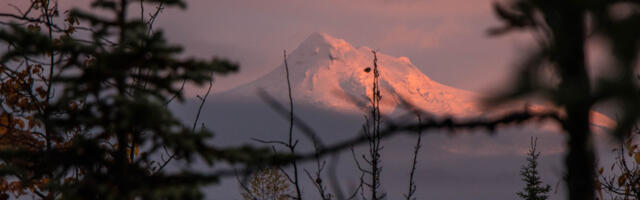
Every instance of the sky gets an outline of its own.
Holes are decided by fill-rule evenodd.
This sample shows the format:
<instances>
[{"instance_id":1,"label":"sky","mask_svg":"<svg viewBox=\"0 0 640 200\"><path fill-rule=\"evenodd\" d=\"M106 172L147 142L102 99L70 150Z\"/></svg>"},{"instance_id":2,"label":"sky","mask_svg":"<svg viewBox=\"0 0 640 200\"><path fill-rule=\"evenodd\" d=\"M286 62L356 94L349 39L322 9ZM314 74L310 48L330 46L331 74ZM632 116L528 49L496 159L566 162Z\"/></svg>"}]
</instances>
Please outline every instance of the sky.
<instances>
[{"instance_id":1,"label":"sky","mask_svg":"<svg viewBox=\"0 0 640 200\"><path fill-rule=\"evenodd\" d=\"M486 35L487 29L501 24L492 13L492 0L427 0L423 1L413 0L357 0L347 1L337 0L315 1L281 0L222 0L218 1L188 1L187 11L177 9L164 11L157 22L157 26L163 28L170 41L184 44L188 54L200 57L222 56L240 63L240 73L217 79L214 89L213 103L206 108L204 122L217 133L217 141L245 141L253 137L268 139L280 137L272 135L286 130L286 123L266 107L215 103L217 94L255 80L282 65L282 50L292 51L313 32L320 32L342 39L355 46L366 46L394 57L405 56L431 79L449 86L479 92L501 85L508 81L513 69L512 65L532 44L528 34L514 34L496 38ZM419 197L427 199L512 199L521 185L517 171L524 160L523 155L529 141L531 134L504 134L498 137L488 137L485 133L477 136L463 137L428 136L418 173ZM404 191L408 164L406 144L413 139L398 138L385 143L384 188L392 199L400 196ZM314 121L313 126L321 133L333 133L324 137L331 138L346 138L348 133L356 133L362 117L347 120L320 112L308 112L306 119ZM545 153L541 166L546 183L555 184L562 175L562 153ZM236 180L226 180L220 185L206 190L222 199L232 199L236 197L228 192L237 189ZM357 179L348 155L343 155L341 165L341 176L346 188ZM563 141L559 135L545 133L542 146L548 149L557 149ZM247 121L250 126L228 126L238 121ZM194 109L176 109L188 116ZM306 186L306 196L313 195L313 188ZM563 191L554 194L553 199L562 199ZM191 95L203 92L190 87Z\"/></svg>"},{"instance_id":2,"label":"sky","mask_svg":"<svg viewBox=\"0 0 640 200\"><path fill-rule=\"evenodd\" d=\"M201 57L222 56L240 63L240 73L217 79L214 89L213 103L206 106L204 122L217 133L217 141L246 141L253 137L268 139L277 139L276 134L286 130L286 123L263 105L244 105L215 103L217 94L255 80L282 65L282 50L292 51L313 32L320 32L342 39L355 46L366 46L395 57L405 56L431 79L446 85L479 93L508 83L513 67L520 55L533 45L529 34L517 33L496 38L487 36L487 29L501 25L492 12L492 0L448 0L414 1L360 0L346 1L336 0L314 1L274 0L266 1L223 0L219 1L190 1L187 10L165 10L156 24L163 28L170 41L185 44L187 54ZM513 199L521 184L518 174L532 131L527 132L517 128L490 137L485 134L451 137L440 135L427 137L424 152L421 156L418 174L419 198L431 199ZM406 184L408 142L416 138L397 138L385 143L384 188L392 199L401 196ZM557 150L564 142L561 135L546 132L536 134L542 137L542 146L545 152L541 159L541 172L546 183L553 185L559 182L562 176L562 152ZM362 117L347 120L320 112L297 111L307 115L305 119L320 123L312 125L326 138L346 138L350 132L356 133ZM357 178L348 155L343 155L341 165L341 177L347 189ZM237 189L236 180L226 180L220 185L206 191L223 199L236 197L228 192ZM560 186L551 199L562 199L564 194ZM185 116L194 113L194 109L177 109ZM247 122L250 126L232 125L238 121ZM313 194L313 188L306 186L307 195ZM190 87L191 95L202 92Z\"/></svg>"},{"instance_id":3,"label":"sky","mask_svg":"<svg viewBox=\"0 0 640 200\"><path fill-rule=\"evenodd\" d=\"M493 5L497 0L476 0L472 1L458 0L326 0L322 1L276 0L263 1L259 0L187 0L187 9L169 8L162 11L153 27L164 32L171 42L185 46L186 55L204 58L217 57L227 58L240 64L240 72L226 77L217 77L214 93L228 90L252 81L282 65L282 50L294 50L297 45L314 32L326 33L334 37L343 39L356 47L365 46L395 57L405 56L430 78L446 85L476 92L483 92L500 87L509 82L520 56L529 51L535 45L530 34L517 32L497 37L488 36L487 29L502 25L493 12ZM87 1L76 1L60 0L61 11L73 7L88 8ZM24 0L2 0L1 12L14 12L13 8L5 5L24 5ZM599 64L603 53L596 48L589 48L594 50L589 58ZM193 96L204 89L189 88L188 94ZM139 7L131 6L131 16L138 16ZM153 8L147 7L145 11L150 12Z\"/></svg>"},{"instance_id":4,"label":"sky","mask_svg":"<svg viewBox=\"0 0 640 200\"><path fill-rule=\"evenodd\" d=\"M517 54L526 51L531 45L528 34L514 34L501 37L489 37L486 33L487 29L501 25L492 12L492 0L476 0L472 1L454 0L402 0L398 1L380 0L367 1L363 0L343 1L339 0L315 1L273 0L268 1L236 0L222 0L218 1L189 1L187 10L173 9L165 10L158 20L157 25L162 27L171 41L184 44L188 54L202 57L219 56L228 58L239 63L241 68L240 73L219 79L213 91L220 92L254 80L272 70L282 63L282 50L292 50L312 32L322 32L347 41L355 46L366 46L395 57L406 56L429 77L439 82L455 87L479 92L505 82L512 71L511 64L518 59Z\"/></svg>"},{"instance_id":5,"label":"sky","mask_svg":"<svg viewBox=\"0 0 640 200\"><path fill-rule=\"evenodd\" d=\"M240 63L240 73L224 77L217 77L213 96L257 79L282 65L282 50L292 51L313 32L321 32L344 40L357 47L366 46L391 56L407 58L431 79L446 85L479 93L508 85L517 63L535 44L531 36L526 33L514 33L498 37L488 37L487 29L502 25L494 15L492 7L495 0L329 0L319 1L297 0L230 0L208 1L188 1L188 10L170 9L164 11L157 21L157 26L163 28L170 41L185 44L187 54L205 58L213 55L227 58ZM532 133L541 137L541 149L545 152L541 157L541 172L544 181L555 188L550 199L562 199L564 194L561 182L563 171L563 152L557 150L565 141L562 135L537 132L533 130L511 129L491 137L485 135L466 137L439 137L426 139L434 146L428 147L420 162L425 164L419 168L419 196L428 199L513 199L517 190L522 186L517 172L524 160L524 153ZM226 141L254 137L276 137L271 135L254 135L258 133L277 133L286 129L286 122L273 115L265 117L269 113L269 109L225 104L212 104L206 109L207 117L204 121L210 127L218 127L217 132L235 134L230 136L220 134L218 141ZM391 194L391 198L398 197L404 189L407 159L401 159L407 152L406 138L392 141L386 145L388 162L385 166L388 173L385 178L386 188ZM604 64L603 53L590 42L589 63ZM228 180L220 186L207 191L216 194L224 194L234 188L235 180ZM318 117L313 111L309 118L326 124L314 126L324 128L340 125L328 122L336 117ZM226 127L233 119L249 122L252 126ZM353 181L354 175L342 170L346 182ZM203 92L190 87L190 95ZM183 109L183 115L193 113L193 109ZM353 168L348 161L343 161L345 168ZM337 131L329 129L324 132L333 133ZM600 151L609 151L607 146ZM600 160L607 163L607 157ZM601 137L597 140L607 141Z\"/></svg>"}]
</instances>

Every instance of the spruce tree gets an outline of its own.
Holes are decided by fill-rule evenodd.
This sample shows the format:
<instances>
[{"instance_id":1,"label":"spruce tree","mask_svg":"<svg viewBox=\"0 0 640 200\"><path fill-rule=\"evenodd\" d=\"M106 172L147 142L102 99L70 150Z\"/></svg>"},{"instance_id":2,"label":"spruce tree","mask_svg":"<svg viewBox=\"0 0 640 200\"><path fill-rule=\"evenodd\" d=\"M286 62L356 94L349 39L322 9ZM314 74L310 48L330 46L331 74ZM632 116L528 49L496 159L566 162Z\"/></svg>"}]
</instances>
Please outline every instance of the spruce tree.
<instances>
[{"instance_id":1,"label":"spruce tree","mask_svg":"<svg viewBox=\"0 0 640 200\"><path fill-rule=\"evenodd\" d=\"M170 172L163 170L168 161L159 155L168 155L188 163L198 159L210 165L220 162L243 165L242 169L257 168L277 160L268 149L259 149L248 146L220 148L207 144L213 134L206 130L184 125L165 107L168 101L185 99L179 84L184 82L196 84L212 83L212 75L223 75L237 71L237 65L224 59L214 58L210 60L190 59L180 55L182 48L167 42L160 30L150 30L143 18L129 16L133 4L160 7L185 7L184 1L176 0L94 0L90 10L71 9L62 16L53 0L33 0L27 12L42 11L42 15L23 13L19 15L0 13L0 17L8 17L13 20L0 21L0 78L0 199L19 196L26 193L39 199L201 199L200 186L218 181L220 177L230 173L201 170L177 169ZM87 33L83 38L71 35L79 23ZM57 16L65 17L65 24L55 24Z\"/></svg>"},{"instance_id":2,"label":"spruce tree","mask_svg":"<svg viewBox=\"0 0 640 200\"><path fill-rule=\"evenodd\" d=\"M528 200L546 200L548 197L548 193L550 190L550 186L547 184L543 184L537 170L538 163L537 160L540 154L540 153L536 151L537 137L536 139L532 138L531 141L531 146L529 150L527 160L527 164L521 167L520 174L522 179L526 184L522 191L518 192L517 191L517 195L523 199Z\"/></svg>"}]
</instances>

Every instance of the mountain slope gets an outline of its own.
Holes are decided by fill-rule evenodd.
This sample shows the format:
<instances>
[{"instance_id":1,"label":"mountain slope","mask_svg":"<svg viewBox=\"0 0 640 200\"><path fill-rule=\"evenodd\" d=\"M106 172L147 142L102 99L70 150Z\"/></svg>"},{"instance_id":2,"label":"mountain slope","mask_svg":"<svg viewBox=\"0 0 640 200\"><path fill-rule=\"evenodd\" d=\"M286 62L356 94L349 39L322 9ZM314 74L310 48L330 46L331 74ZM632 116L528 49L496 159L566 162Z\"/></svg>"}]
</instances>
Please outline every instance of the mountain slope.
<instances>
[{"instance_id":1,"label":"mountain slope","mask_svg":"<svg viewBox=\"0 0 640 200\"><path fill-rule=\"evenodd\" d=\"M342 39L338 39L323 33L313 33L306 39L289 55L287 60L290 72L291 84L295 102L313 105L341 112L359 112L366 104L367 100L371 95L373 74L365 72L364 69L373 65L373 58L372 49L367 47L356 48ZM378 52L378 61L382 94L382 112L388 114L400 109L401 102L407 102L424 111L437 115L451 115L463 117L475 117L487 114L483 110L477 101L477 94L443 85L431 79L423 73L405 57L393 57ZM227 96L254 96L259 88L286 103L287 89L284 67L282 65L270 73L250 83L227 92ZM605 127L613 127L613 121L599 113L593 112L594 124ZM540 106L533 106L534 110L545 109ZM516 106L512 108L522 109L524 105Z\"/></svg>"},{"instance_id":2,"label":"mountain slope","mask_svg":"<svg viewBox=\"0 0 640 200\"><path fill-rule=\"evenodd\" d=\"M356 48L341 39L337 39L322 33L314 33L305 40L288 57L288 61L293 92L296 101L318 105L332 109L349 112L358 110L356 104L366 102L364 95L371 96L372 73L368 73L363 70L373 65L373 58L372 49L365 47ZM472 93L443 85L432 80L424 74L405 57L394 57L378 53L378 64L381 75L380 80L383 96L383 112L391 112L396 109L399 103L398 98L402 98L410 103L435 114L461 114L465 115L478 113L474 102ZM230 95L237 95L250 96L255 94L257 88L261 88L276 97L287 97L286 79L283 65L253 82L230 91Z\"/></svg>"}]
</instances>

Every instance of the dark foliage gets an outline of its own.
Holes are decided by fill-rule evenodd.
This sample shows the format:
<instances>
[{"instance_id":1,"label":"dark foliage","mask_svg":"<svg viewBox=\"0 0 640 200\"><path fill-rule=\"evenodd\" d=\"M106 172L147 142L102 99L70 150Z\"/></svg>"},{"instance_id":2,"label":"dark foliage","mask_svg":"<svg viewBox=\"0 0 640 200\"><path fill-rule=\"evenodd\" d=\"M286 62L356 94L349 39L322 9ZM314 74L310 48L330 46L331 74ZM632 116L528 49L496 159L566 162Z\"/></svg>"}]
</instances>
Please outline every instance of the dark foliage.
<instances>
[{"instance_id":1,"label":"dark foliage","mask_svg":"<svg viewBox=\"0 0 640 200\"><path fill-rule=\"evenodd\" d=\"M614 102L622 112L616 132L616 136L623 138L640 116L638 88L634 81L634 73L638 52L638 42L640 38L640 13L638 9L640 2L634 1L604 0L587 0L583 1L561 0L556 1L534 0L512 0L505 4L495 4L495 12L505 25L491 30L491 34L498 35L514 30L523 30L531 32L538 40L538 46L522 63L517 81L510 90L491 102L499 103L533 96L552 103L562 108L566 115L560 124L568 134L567 146L568 154L566 158L567 180L569 199L576 200L595 200L595 158L592 137L589 123L590 117L589 113L593 106L604 101ZM594 79L590 77L587 68L586 41L598 37L609 43L614 60L607 73L601 74ZM553 70L552 75L557 81L549 81L550 77L541 75L542 71L549 68ZM624 15L615 15L621 7L630 11Z\"/></svg>"},{"instance_id":2,"label":"dark foliage","mask_svg":"<svg viewBox=\"0 0 640 200\"><path fill-rule=\"evenodd\" d=\"M171 174L161 169L167 165L156 160L164 152L170 152L188 163L200 158L210 165L216 162L245 164L247 169L273 162L274 158L268 149L258 149L250 147L217 148L205 143L213 135L205 129L197 130L182 124L165 107L166 101L183 100L182 90L176 86L183 82L199 85L210 81L213 74L222 75L237 71L237 66L227 60L216 58L207 61L180 57L181 47L166 42L161 31L151 31L146 20L127 17L128 7L133 1L98 0L91 4L92 11L74 10L65 13L66 28L61 28L51 21L59 15L55 1L33 1L27 11L18 15L4 14L0 16L9 18L0 29L0 45L8 47L0 57L0 69L3 89L0 94L2 122L0 155L3 199L11 194L18 195L29 193L43 199L197 199L203 198L199 186L215 182L225 173L207 173L183 170ZM186 7L180 0L135 2L161 7L168 6ZM81 29L90 33L89 37L73 37L74 29ZM29 13L33 10L42 10L40 15ZM48 33L40 30L40 26L47 27ZM89 25L81 28L78 24Z\"/></svg>"}]
</instances>

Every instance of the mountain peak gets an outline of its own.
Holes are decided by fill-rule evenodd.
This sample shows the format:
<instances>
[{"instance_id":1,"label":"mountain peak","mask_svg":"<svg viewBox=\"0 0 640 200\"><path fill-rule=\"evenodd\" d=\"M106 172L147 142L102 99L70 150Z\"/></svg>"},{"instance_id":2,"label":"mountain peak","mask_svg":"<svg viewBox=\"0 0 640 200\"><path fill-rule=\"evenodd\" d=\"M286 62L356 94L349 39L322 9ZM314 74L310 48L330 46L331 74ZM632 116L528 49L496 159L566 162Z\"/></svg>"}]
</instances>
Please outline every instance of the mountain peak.
<instances>
[{"instance_id":1,"label":"mountain peak","mask_svg":"<svg viewBox=\"0 0 640 200\"><path fill-rule=\"evenodd\" d=\"M360 111L367 103L367 98L371 98L373 75L365 71L366 68L373 67L373 58L372 49L367 47L355 48L345 40L333 37L325 33L312 33L293 51L288 56L288 64L293 93L296 101L328 108L339 111ZM408 102L424 110L438 114L458 114L469 115L478 114L471 93L443 85L430 79L424 74L406 57L394 57L377 52L380 75L380 83L383 95L382 106L383 113L391 113L399 107L402 102ZM256 88L263 88L267 92L277 97L287 97L287 89L286 80L281 65L277 69L253 82L236 89L234 93L253 95Z\"/></svg>"},{"instance_id":2,"label":"mountain peak","mask_svg":"<svg viewBox=\"0 0 640 200\"><path fill-rule=\"evenodd\" d=\"M309 36L299 45L298 49L302 49L309 50L313 51L315 53L319 53L323 50L350 50L355 48L343 39L336 38L328 34L319 32L314 32Z\"/></svg>"}]
</instances>

